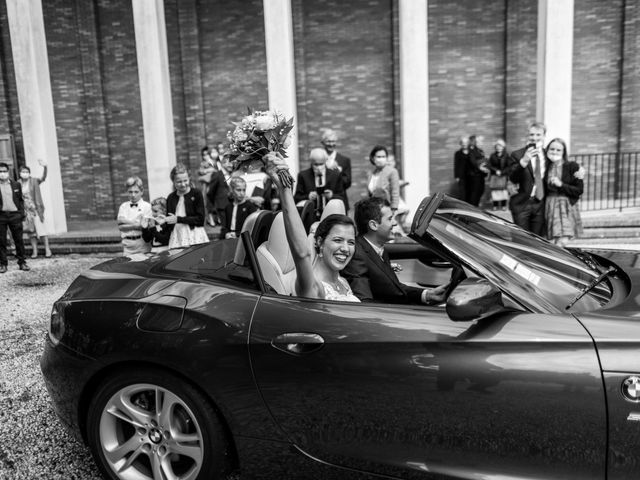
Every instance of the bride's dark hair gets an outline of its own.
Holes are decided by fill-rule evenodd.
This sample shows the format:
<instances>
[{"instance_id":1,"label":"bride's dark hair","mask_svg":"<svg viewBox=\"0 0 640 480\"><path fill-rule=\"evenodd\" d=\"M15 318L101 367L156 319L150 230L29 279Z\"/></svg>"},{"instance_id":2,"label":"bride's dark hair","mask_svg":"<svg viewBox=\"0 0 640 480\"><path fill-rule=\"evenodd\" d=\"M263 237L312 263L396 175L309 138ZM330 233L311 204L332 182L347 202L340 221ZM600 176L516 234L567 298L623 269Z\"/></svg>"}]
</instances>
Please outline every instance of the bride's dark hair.
<instances>
[{"instance_id":1,"label":"bride's dark hair","mask_svg":"<svg viewBox=\"0 0 640 480\"><path fill-rule=\"evenodd\" d=\"M343 225L352 226L354 230L354 234L355 236L356 229L354 221L346 215L338 214L332 214L323 219L318 226L314 235L316 252L319 252L319 246L331 230L336 225Z\"/></svg>"}]
</instances>

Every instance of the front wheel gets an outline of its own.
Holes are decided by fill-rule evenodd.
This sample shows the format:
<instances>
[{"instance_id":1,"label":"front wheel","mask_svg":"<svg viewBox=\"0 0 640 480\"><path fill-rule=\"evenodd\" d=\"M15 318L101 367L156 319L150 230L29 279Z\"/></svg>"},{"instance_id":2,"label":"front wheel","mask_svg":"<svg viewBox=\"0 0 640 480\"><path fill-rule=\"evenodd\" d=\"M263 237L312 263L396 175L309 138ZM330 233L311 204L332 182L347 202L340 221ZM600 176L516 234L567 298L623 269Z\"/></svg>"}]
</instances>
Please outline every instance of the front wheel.
<instances>
[{"instance_id":1,"label":"front wheel","mask_svg":"<svg viewBox=\"0 0 640 480\"><path fill-rule=\"evenodd\" d=\"M143 370L118 374L107 378L94 395L89 406L87 421L87 435L93 456L104 475L114 480L190 480L223 478L227 464L228 448L223 429L213 408L204 396L189 384L175 376L155 370Z\"/></svg>"}]
</instances>

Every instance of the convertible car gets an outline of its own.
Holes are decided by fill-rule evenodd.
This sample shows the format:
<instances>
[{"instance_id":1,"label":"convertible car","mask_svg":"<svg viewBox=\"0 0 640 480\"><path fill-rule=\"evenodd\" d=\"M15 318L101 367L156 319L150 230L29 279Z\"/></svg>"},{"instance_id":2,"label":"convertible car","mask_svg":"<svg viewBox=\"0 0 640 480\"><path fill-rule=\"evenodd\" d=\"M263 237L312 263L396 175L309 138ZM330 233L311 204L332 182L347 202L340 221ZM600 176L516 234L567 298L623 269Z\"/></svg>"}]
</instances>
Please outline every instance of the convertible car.
<instances>
[{"instance_id":1,"label":"convertible car","mask_svg":"<svg viewBox=\"0 0 640 480\"><path fill-rule=\"evenodd\" d=\"M390 478L415 479L627 479L640 477L640 254L636 252L593 252L560 248L501 219L443 194L427 196L416 213L409 241L386 245L404 283L428 286L449 283L447 301L429 306L336 302L292 296L291 287L295 273L284 235L282 216L260 211L244 224L242 236L142 258L116 257L81 274L53 307L41 368L57 414L89 447L105 478L124 480L225 478L230 471L244 478L295 479L313 478L332 479Z\"/></svg>"}]
</instances>

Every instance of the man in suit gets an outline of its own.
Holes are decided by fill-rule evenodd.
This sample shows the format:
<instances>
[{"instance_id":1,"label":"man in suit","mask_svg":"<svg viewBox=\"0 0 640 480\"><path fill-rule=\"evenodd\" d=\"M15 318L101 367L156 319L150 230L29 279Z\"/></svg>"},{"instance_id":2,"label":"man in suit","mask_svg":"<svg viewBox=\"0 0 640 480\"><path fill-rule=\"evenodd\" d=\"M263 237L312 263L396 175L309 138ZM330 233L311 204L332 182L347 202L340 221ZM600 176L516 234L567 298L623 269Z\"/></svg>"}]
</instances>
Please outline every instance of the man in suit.
<instances>
[{"instance_id":1,"label":"man in suit","mask_svg":"<svg viewBox=\"0 0 640 480\"><path fill-rule=\"evenodd\" d=\"M0 273L7 273L7 227L10 230L15 246L17 260L20 270L27 271L31 268L26 264L25 250L23 239L23 220L25 216L23 196L20 184L10 179L9 168L8 163L0 162Z\"/></svg>"},{"instance_id":2,"label":"man in suit","mask_svg":"<svg viewBox=\"0 0 640 480\"><path fill-rule=\"evenodd\" d=\"M341 199L344 203L344 191L342 178L336 170L327 169L326 164L328 157L326 151L322 148L315 148L311 150L309 157L311 164L310 168L300 171L298 175L294 198L297 203L308 199L315 202L317 211L321 212L328 201L332 199Z\"/></svg>"},{"instance_id":3,"label":"man in suit","mask_svg":"<svg viewBox=\"0 0 640 480\"><path fill-rule=\"evenodd\" d=\"M510 171L509 178L519 191L510 197L509 205L513 216L514 223L527 230L542 236L544 232L544 191L543 180L545 172L545 156L543 148L547 126L540 122L534 122L529 125L528 136L528 142L526 146L513 152L510 157Z\"/></svg>"},{"instance_id":4,"label":"man in suit","mask_svg":"<svg viewBox=\"0 0 640 480\"><path fill-rule=\"evenodd\" d=\"M392 229L396 224L395 218L388 202L383 199L374 197L369 199L361 200L355 204L355 221L358 233L354 255L342 274L350 283L353 293L362 301L372 301L401 304L430 304L442 302L445 296L446 286L425 289L404 285L398 279L390 263L389 257L384 248L384 244L393 237Z\"/></svg>"},{"instance_id":5,"label":"man in suit","mask_svg":"<svg viewBox=\"0 0 640 480\"><path fill-rule=\"evenodd\" d=\"M328 169L337 171L340 175L344 192L344 197L345 209L348 213L349 207L348 194L347 190L351 185L351 163L350 159L336 150L338 139L337 133L331 129L324 129L322 135L321 142L328 156L326 167Z\"/></svg>"}]
</instances>

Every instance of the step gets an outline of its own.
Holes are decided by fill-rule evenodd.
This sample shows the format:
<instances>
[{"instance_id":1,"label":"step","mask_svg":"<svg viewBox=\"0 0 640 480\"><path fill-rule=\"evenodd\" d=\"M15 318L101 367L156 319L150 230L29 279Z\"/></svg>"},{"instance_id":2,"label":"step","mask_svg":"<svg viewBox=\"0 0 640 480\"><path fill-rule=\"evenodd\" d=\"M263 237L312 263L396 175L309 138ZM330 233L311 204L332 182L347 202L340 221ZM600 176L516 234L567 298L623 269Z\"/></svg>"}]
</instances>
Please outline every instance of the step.
<instances>
[{"instance_id":1,"label":"step","mask_svg":"<svg viewBox=\"0 0 640 480\"><path fill-rule=\"evenodd\" d=\"M600 239L605 238L609 239L620 238L633 238L640 239L640 227L633 226L627 227L620 226L612 227L603 227L589 228L585 226L583 234L580 236L583 238L598 238Z\"/></svg>"}]
</instances>

